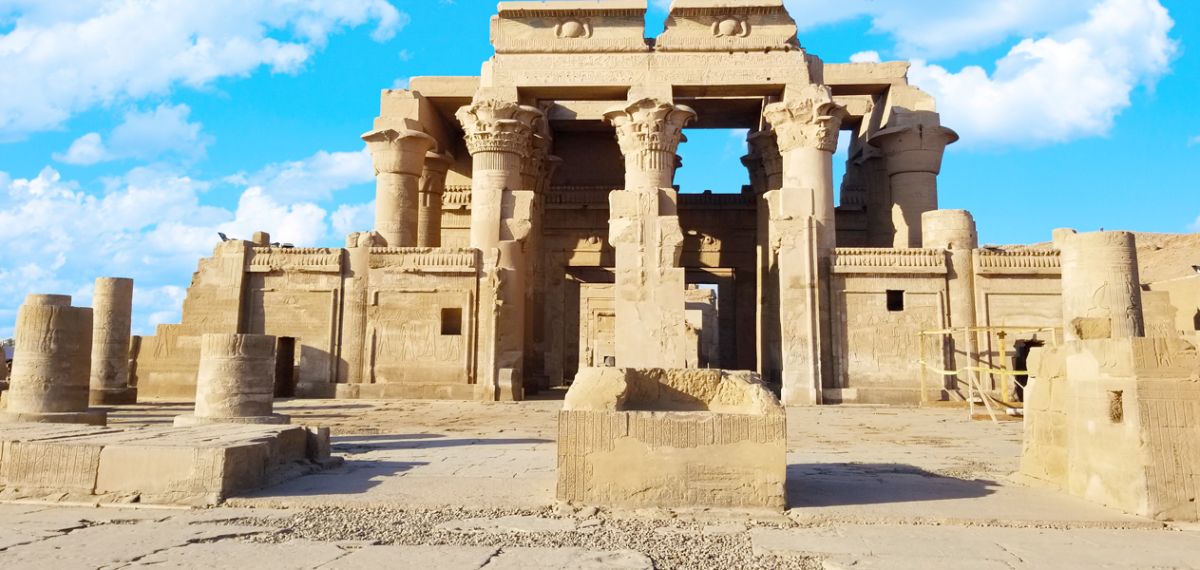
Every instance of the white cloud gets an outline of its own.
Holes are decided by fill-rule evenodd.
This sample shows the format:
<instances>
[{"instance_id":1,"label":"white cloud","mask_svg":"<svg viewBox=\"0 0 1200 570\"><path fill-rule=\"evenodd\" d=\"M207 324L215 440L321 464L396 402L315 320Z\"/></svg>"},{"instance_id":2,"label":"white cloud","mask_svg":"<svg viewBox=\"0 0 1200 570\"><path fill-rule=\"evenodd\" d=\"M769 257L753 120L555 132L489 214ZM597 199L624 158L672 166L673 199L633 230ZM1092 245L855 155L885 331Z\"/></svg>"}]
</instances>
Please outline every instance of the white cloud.
<instances>
[{"instance_id":1,"label":"white cloud","mask_svg":"<svg viewBox=\"0 0 1200 570\"><path fill-rule=\"evenodd\" d=\"M1189 140L1189 146L1191 146L1200 145L1200 135L1196 135L1198 136L1191 137Z\"/></svg>"},{"instance_id":2,"label":"white cloud","mask_svg":"<svg viewBox=\"0 0 1200 570\"><path fill-rule=\"evenodd\" d=\"M361 151L343 152L333 152L321 151L303 160L272 164L250 175L240 174L228 179L233 182L263 187L264 193L282 201L323 200L330 198L334 192L358 184L363 184L375 181L372 159L365 146Z\"/></svg>"},{"instance_id":3,"label":"white cloud","mask_svg":"<svg viewBox=\"0 0 1200 570\"><path fill-rule=\"evenodd\" d=\"M61 162L78 165L89 165L108 161L131 158L151 161L167 153L188 159L202 158L213 139L203 133L201 124L189 122L190 108L185 105L174 106L163 104L153 110L145 112L134 110L127 112L122 123L113 130L107 144L99 133L88 133L75 140L65 153L53 155L55 159Z\"/></svg>"},{"instance_id":4,"label":"white cloud","mask_svg":"<svg viewBox=\"0 0 1200 570\"><path fill-rule=\"evenodd\" d=\"M1174 23L1158 0L1104 0L1094 5L1086 20L1039 39L1024 39L997 63L993 73L974 65L954 73L941 66L915 61L909 76L913 83L932 93L938 101L944 124L958 130L966 144L1033 144L1063 142L1082 137L1108 134L1117 115L1131 105L1130 94L1140 85L1151 85L1167 71L1178 46L1168 35Z\"/></svg>"},{"instance_id":5,"label":"white cloud","mask_svg":"<svg viewBox=\"0 0 1200 570\"><path fill-rule=\"evenodd\" d=\"M882 61L879 52L875 51L863 51L851 55L850 60L853 63L879 63Z\"/></svg>"},{"instance_id":6,"label":"white cloud","mask_svg":"<svg viewBox=\"0 0 1200 570\"><path fill-rule=\"evenodd\" d=\"M945 0L909 0L901 1L865 0L786 0L786 4L803 32L824 25L859 18L869 18L875 31L893 36L897 41L896 52L901 57L940 58L991 47L1011 38L1028 37L1047 33L1078 21L1097 0L991 0L984 2L953 2Z\"/></svg>"},{"instance_id":7,"label":"white cloud","mask_svg":"<svg viewBox=\"0 0 1200 570\"><path fill-rule=\"evenodd\" d=\"M90 189L66 179L49 166L32 178L16 178L0 171L0 243L5 244L0 260L0 339L9 335L17 306L29 292L77 294L83 303L90 295L90 284L99 276L119 276L135 278L135 329L150 334L157 323L177 322L185 285L199 258L210 255L221 231L234 238L247 238L255 231L269 231L274 240L306 247L340 244L343 234L371 228L371 205L342 206L331 216L319 202L354 183L372 178L373 172L363 152L321 152L304 160L268 166L248 177L234 177L215 183L194 179L163 167L139 167ZM236 181L237 205L229 208L204 205L201 196Z\"/></svg>"},{"instance_id":8,"label":"white cloud","mask_svg":"<svg viewBox=\"0 0 1200 570\"><path fill-rule=\"evenodd\" d=\"M17 86L0 97L0 140L18 139L29 133L58 128L75 114L91 108L166 93L176 86L202 87L221 77L246 75L264 66L274 72L295 72L340 29L374 23L373 38L386 41L405 25L408 19L386 0L210 0L201 1L83 0L48 2L40 0L7 0L0 5L0 20L16 21L12 30L0 37L0 85Z\"/></svg>"}]
</instances>

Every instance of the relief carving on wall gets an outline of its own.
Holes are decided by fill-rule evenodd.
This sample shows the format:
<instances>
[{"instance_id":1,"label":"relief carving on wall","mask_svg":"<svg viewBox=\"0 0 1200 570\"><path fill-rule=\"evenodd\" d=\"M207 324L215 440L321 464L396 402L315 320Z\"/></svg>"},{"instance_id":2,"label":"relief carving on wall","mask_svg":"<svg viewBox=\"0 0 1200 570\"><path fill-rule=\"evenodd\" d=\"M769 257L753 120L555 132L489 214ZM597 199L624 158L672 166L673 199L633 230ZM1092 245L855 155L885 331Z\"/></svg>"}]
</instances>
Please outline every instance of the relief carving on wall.
<instances>
[{"instance_id":1,"label":"relief carving on wall","mask_svg":"<svg viewBox=\"0 0 1200 570\"><path fill-rule=\"evenodd\" d=\"M555 25L555 33L558 38L563 39L588 39L592 37L593 33L592 25L588 19L568 18L564 18Z\"/></svg>"},{"instance_id":2,"label":"relief carving on wall","mask_svg":"<svg viewBox=\"0 0 1200 570\"><path fill-rule=\"evenodd\" d=\"M712 24L712 32L715 37L737 37L744 38L749 36L751 32L751 27L749 23L745 18L738 16L718 17Z\"/></svg>"}]
</instances>

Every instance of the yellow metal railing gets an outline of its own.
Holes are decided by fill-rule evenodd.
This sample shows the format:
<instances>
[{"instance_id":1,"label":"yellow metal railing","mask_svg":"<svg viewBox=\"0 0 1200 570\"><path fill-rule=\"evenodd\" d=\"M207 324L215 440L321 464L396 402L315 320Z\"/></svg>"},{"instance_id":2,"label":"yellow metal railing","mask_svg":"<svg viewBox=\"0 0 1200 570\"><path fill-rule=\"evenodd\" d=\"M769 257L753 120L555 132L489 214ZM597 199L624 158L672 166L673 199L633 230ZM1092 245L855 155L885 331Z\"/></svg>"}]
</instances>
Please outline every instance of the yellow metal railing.
<instances>
[{"instance_id":1,"label":"yellow metal railing","mask_svg":"<svg viewBox=\"0 0 1200 570\"><path fill-rule=\"evenodd\" d=\"M1058 329L1050 328L1007 327L963 327L957 328L922 331L918 333L921 392L922 404L928 403L928 377L932 375L946 377L954 376L965 380L970 418L975 416L975 395L978 394L993 422L999 422L992 403L1000 407L1020 409L1023 404L1007 401L1012 379L1017 376L1028 376L1028 371L1011 370L1006 364L1008 352L1007 339L1010 334L1048 333L1053 346L1059 345ZM974 334L975 348L982 345L979 341L979 333L988 333L989 343L993 333L998 341L996 353L999 362L998 366L985 366L980 359L980 349L954 352L967 358L969 364L956 370L944 370L930 362L927 356L925 339L931 337L953 337L961 332L968 341ZM989 375L1000 378L1000 398L993 395L994 390L986 390L981 384L978 374ZM989 358L992 354L990 348L987 352ZM972 346L969 341L966 346Z\"/></svg>"}]
</instances>

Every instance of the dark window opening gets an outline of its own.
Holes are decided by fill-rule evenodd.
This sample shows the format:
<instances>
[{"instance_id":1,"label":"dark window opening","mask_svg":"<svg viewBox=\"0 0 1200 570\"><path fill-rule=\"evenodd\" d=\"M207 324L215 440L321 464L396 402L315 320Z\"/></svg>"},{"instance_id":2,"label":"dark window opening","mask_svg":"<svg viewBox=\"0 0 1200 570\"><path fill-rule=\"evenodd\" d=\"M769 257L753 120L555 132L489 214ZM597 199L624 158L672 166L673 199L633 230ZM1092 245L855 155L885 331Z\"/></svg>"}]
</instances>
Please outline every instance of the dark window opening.
<instances>
[{"instance_id":1,"label":"dark window opening","mask_svg":"<svg viewBox=\"0 0 1200 570\"><path fill-rule=\"evenodd\" d=\"M905 292L901 290L888 290L886 294L887 311L892 312L901 312L905 310Z\"/></svg>"},{"instance_id":2,"label":"dark window opening","mask_svg":"<svg viewBox=\"0 0 1200 570\"><path fill-rule=\"evenodd\" d=\"M443 308L441 311L441 334L445 336L462 336L463 320L462 308Z\"/></svg>"}]
</instances>

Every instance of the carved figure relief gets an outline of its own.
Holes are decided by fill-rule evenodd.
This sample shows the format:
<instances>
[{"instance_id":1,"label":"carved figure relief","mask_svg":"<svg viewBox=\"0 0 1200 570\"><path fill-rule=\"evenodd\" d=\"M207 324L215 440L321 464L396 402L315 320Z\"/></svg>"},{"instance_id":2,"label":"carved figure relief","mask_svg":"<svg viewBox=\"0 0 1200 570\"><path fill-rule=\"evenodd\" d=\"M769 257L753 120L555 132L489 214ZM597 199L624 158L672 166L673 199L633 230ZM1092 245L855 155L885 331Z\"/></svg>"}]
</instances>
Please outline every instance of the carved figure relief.
<instances>
[{"instance_id":1,"label":"carved figure relief","mask_svg":"<svg viewBox=\"0 0 1200 570\"><path fill-rule=\"evenodd\" d=\"M749 22L742 17L734 16L729 16L716 19L712 25L712 32L715 37L739 37L744 38L749 36L751 32L751 28Z\"/></svg>"},{"instance_id":2,"label":"carved figure relief","mask_svg":"<svg viewBox=\"0 0 1200 570\"><path fill-rule=\"evenodd\" d=\"M558 38L563 39L587 39L592 37L593 31L590 21L586 19L567 18L559 21L555 27L555 33Z\"/></svg>"}]
</instances>

